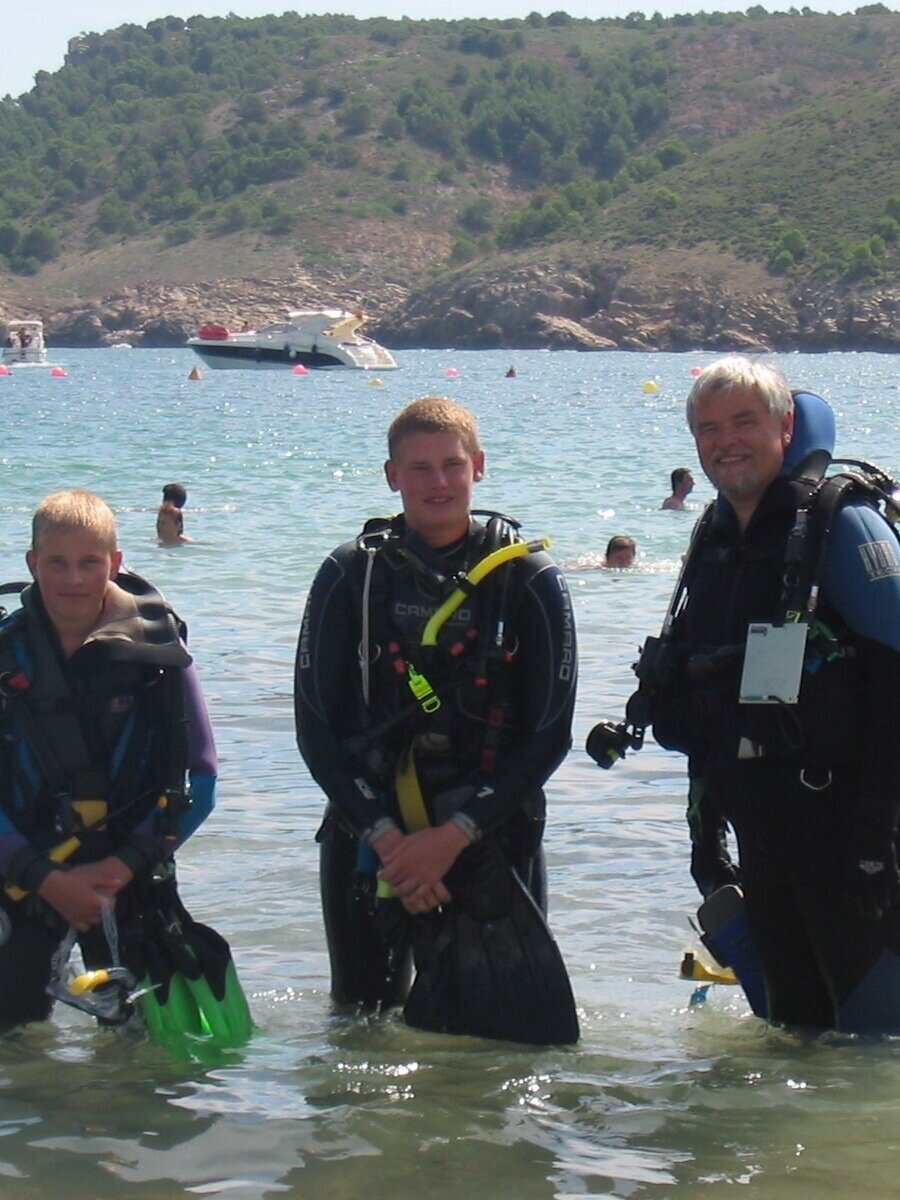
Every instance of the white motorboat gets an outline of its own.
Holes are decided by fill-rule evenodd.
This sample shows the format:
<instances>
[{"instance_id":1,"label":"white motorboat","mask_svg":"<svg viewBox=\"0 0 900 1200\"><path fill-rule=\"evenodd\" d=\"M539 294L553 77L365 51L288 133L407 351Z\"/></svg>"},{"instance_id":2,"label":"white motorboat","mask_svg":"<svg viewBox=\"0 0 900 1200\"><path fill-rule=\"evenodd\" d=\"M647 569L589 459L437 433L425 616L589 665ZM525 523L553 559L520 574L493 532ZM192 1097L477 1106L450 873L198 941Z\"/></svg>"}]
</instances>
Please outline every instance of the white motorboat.
<instances>
[{"instance_id":1,"label":"white motorboat","mask_svg":"<svg viewBox=\"0 0 900 1200\"><path fill-rule=\"evenodd\" d=\"M11 319L6 323L7 335L2 354L2 364L9 369L40 367L46 369L59 369L60 364L48 361L42 321L38 318Z\"/></svg>"},{"instance_id":2,"label":"white motorboat","mask_svg":"<svg viewBox=\"0 0 900 1200\"><path fill-rule=\"evenodd\" d=\"M397 363L389 351L372 339L358 332L366 319L361 309L351 312L338 309L288 311L287 320L255 329L230 330L219 324L205 324L187 343L211 368L291 368L299 365L311 369L345 368L383 371L397 368Z\"/></svg>"}]
</instances>

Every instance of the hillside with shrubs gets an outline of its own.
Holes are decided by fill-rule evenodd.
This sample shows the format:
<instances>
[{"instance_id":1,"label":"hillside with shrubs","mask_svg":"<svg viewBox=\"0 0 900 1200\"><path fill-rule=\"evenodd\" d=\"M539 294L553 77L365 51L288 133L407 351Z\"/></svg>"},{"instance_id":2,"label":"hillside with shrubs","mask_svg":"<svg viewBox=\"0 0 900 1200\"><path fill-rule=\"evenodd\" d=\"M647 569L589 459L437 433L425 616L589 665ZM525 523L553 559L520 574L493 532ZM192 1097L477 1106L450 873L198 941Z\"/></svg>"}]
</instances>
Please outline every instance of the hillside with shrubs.
<instances>
[{"instance_id":1,"label":"hillside with shrubs","mask_svg":"<svg viewBox=\"0 0 900 1200\"><path fill-rule=\"evenodd\" d=\"M900 238L900 15L874 3L845 16L748 8L744 13L582 20L561 13L498 21L397 20L288 14L254 19L169 17L74 38L59 72L40 72L30 92L0 101L0 139L6 151L0 181L0 296L16 301L99 295L139 283L272 276L293 264L305 272L366 278L371 294L422 287L443 273L556 246L658 263L694 253L778 285L896 286Z\"/></svg>"}]
</instances>

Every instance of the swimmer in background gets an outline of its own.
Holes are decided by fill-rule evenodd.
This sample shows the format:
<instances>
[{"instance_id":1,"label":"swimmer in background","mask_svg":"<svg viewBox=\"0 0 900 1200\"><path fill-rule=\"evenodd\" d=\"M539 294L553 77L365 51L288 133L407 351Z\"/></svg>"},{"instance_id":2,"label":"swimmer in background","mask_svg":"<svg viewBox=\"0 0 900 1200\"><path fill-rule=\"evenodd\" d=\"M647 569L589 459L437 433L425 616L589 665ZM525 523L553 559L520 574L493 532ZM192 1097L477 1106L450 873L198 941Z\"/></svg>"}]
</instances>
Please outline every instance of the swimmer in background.
<instances>
[{"instance_id":1,"label":"swimmer in background","mask_svg":"<svg viewBox=\"0 0 900 1200\"><path fill-rule=\"evenodd\" d=\"M187 492L183 483L171 482L162 487L162 503L158 511L156 527L159 543L164 546L172 546L193 543L194 539L184 533L183 509L187 502Z\"/></svg>"},{"instance_id":2,"label":"swimmer in background","mask_svg":"<svg viewBox=\"0 0 900 1200\"><path fill-rule=\"evenodd\" d=\"M162 504L170 503L180 510L186 506L187 500L187 491L183 484L174 482L163 485L162 492Z\"/></svg>"},{"instance_id":3,"label":"swimmer in background","mask_svg":"<svg viewBox=\"0 0 900 1200\"><path fill-rule=\"evenodd\" d=\"M609 540L602 565L607 568L630 568L635 565L636 551L636 540L630 536L622 535L616 535Z\"/></svg>"},{"instance_id":4,"label":"swimmer in background","mask_svg":"<svg viewBox=\"0 0 900 1200\"><path fill-rule=\"evenodd\" d=\"M680 467L673 470L671 474L671 480L672 494L661 502L661 509L680 511L684 510L686 498L694 488L694 479L689 467Z\"/></svg>"},{"instance_id":5,"label":"swimmer in background","mask_svg":"<svg viewBox=\"0 0 900 1200\"><path fill-rule=\"evenodd\" d=\"M161 546L174 546L193 543L194 539L183 533L184 525L182 509L171 502L163 502L158 511L156 525L157 538Z\"/></svg>"}]
</instances>

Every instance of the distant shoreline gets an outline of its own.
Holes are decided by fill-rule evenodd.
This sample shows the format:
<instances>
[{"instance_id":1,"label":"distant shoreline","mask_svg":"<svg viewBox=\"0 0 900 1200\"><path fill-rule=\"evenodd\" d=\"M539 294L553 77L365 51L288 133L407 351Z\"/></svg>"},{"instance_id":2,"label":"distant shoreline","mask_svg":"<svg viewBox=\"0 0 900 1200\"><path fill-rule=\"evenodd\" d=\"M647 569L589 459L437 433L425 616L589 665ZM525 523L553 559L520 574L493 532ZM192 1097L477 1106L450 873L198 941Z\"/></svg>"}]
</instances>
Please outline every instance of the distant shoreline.
<instances>
[{"instance_id":1,"label":"distant shoreline","mask_svg":"<svg viewBox=\"0 0 900 1200\"><path fill-rule=\"evenodd\" d=\"M622 353L637 354L722 354L730 352L782 354L876 353L886 355L900 353L900 346L874 347L861 347L852 344L844 345L839 344L807 348L768 346L750 350L746 347L735 347L730 350L726 347L692 346L659 348L619 347L579 347L523 345L481 346L446 344L441 346L421 345L387 346L394 353L412 352L424 350L460 353L494 351L500 353L547 352L569 351L588 354ZM121 347L106 345L70 343L56 341L47 349L108 350ZM145 344L136 343L129 348L140 351L182 349L191 349L184 342Z\"/></svg>"},{"instance_id":2,"label":"distant shoreline","mask_svg":"<svg viewBox=\"0 0 900 1200\"><path fill-rule=\"evenodd\" d=\"M720 259L718 272L670 257L666 275L643 262L579 253L571 247L557 247L549 257L473 263L412 287L370 278L364 331L390 350L452 349L501 350L551 349L661 351L692 353L738 351L753 353L900 351L900 285L890 282L864 288L813 281L784 281L726 272ZM135 348L171 349L184 345L203 323L211 320L237 330L250 320L257 328L282 320L290 308L357 308L356 287L346 277L292 273L263 279L231 278L174 283L142 281L101 297L62 302L53 293L7 294L2 311L12 318L24 312L42 314L46 341L51 347L88 348L127 343Z\"/></svg>"}]
</instances>

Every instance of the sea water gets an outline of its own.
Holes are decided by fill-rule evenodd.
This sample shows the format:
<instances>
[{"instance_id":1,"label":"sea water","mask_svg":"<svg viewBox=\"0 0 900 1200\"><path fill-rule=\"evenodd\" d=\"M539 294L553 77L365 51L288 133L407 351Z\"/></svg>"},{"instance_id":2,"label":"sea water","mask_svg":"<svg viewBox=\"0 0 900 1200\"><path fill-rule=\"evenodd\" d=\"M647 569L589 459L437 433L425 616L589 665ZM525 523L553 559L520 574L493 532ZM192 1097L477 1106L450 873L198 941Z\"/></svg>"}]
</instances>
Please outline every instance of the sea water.
<instances>
[{"instance_id":1,"label":"sea water","mask_svg":"<svg viewBox=\"0 0 900 1200\"><path fill-rule=\"evenodd\" d=\"M259 1031L243 1051L179 1059L152 1043L124 1043L72 1009L0 1040L0 1184L4 1200L46 1198L164 1200L177 1196L276 1197L549 1200L554 1197L721 1197L740 1184L766 1200L861 1195L877 1200L895 1196L900 1118L900 1067L896 1041L806 1037L766 1027L734 989L712 988L703 1004L676 972L698 898L687 872L684 762L651 744L605 773L582 750L594 721L622 716L638 642L659 628L691 526L712 490L699 471L682 412L693 370L711 355L405 352L395 374L205 372L192 382L190 351L60 351L68 377L33 371L0 378L0 573L22 579L30 511L46 492L76 485L102 493L116 511L127 565L156 582L187 622L219 745L218 810L179 856L183 896L196 916L218 927L231 941ZM322 556L358 531L364 518L396 507L382 477L385 426L402 405L423 394L447 394L475 410L487 450L487 475L476 491L476 504L515 515L529 536L548 533L574 592L581 651L581 681L572 752L550 784L548 839L552 925L568 963L581 1017L582 1039L573 1049L537 1049L414 1032L395 1017L336 1014L329 1000L314 839L323 804L295 749L292 706L292 660L306 592ZM821 392L837 410L840 452L900 469L897 359L865 353L781 357L791 384ZM154 542L155 511L164 482L187 484L186 530L197 544L164 550ZM693 466L698 484L685 513L660 512L672 467ZM638 540L637 569L607 572L599 567L607 539L620 532Z\"/></svg>"}]
</instances>

